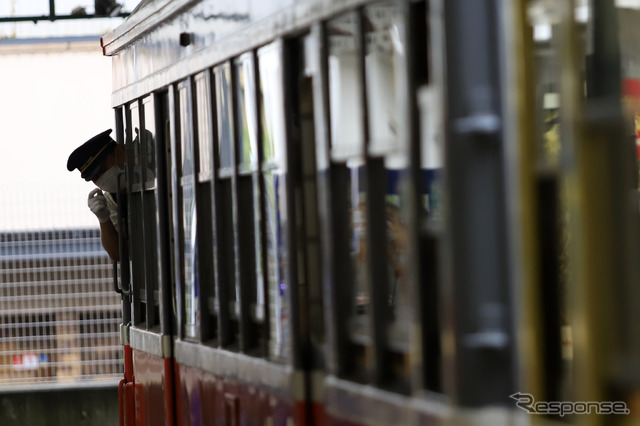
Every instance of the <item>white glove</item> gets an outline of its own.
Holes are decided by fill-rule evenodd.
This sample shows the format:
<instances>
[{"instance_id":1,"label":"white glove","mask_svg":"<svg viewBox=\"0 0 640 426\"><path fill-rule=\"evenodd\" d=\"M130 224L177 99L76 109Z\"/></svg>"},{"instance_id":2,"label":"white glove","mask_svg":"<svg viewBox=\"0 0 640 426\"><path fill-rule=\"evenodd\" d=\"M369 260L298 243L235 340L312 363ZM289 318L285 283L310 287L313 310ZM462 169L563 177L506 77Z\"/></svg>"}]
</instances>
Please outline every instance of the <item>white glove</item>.
<instances>
[{"instance_id":1,"label":"white glove","mask_svg":"<svg viewBox=\"0 0 640 426\"><path fill-rule=\"evenodd\" d=\"M90 209L97 217L101 223L107 222L110 218L110 212L108 208L106 199L102 192L99 188L96 188L90 192L88 198L88 206Z\"/></svg>"}]
</instances>

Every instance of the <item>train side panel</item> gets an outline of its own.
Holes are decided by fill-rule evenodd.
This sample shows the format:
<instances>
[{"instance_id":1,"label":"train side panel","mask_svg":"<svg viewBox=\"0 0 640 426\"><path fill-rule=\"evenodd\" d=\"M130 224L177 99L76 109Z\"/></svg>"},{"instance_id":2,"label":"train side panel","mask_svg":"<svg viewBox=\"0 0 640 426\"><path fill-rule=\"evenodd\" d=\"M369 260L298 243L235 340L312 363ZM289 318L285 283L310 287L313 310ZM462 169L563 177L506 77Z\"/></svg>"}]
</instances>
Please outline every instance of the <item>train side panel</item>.
<instances>
[{"instance_id":1,"label":"train side panel","mask_svg":"<svg viewBox=\"0 0 640 426\"><path fill-rule=\"evenodd\" d=\"M218 426L235 425L250 425L261 426L266 424L284 426L306 424L300 419L296 420L296 405L293 400L253 384L244 383L237 380L221 377L198 368L176 364L179 379L177 397L178 410L180 414L178 425L187 425Z\"/></svg>"},{"instance_id":2,"label":"train side panel","mask_svg":"<svg viewBox=\"0 0 640 426\"><path fill-rule=\"evenodd\" d=\"M163 425L169 424L169 417L171 414L170 406L168 407L165 400L167 392L170 391L171 381L166 379L165 372L165 362L164 358L155 356L135 349L133 351L133 365L135 377L136 424L140 426Z\"/></svg>"}]
</instances>

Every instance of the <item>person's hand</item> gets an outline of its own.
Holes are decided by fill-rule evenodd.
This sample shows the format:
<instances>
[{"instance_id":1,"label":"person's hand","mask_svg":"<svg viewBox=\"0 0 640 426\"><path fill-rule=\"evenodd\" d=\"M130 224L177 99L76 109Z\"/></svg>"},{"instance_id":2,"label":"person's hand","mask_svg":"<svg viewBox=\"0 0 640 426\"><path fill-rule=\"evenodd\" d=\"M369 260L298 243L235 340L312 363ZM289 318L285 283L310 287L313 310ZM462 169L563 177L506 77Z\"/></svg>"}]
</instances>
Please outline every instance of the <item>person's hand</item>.
<instances>
[{"instance_id":1,"label":"person's hand","mask_svg":"<svg viewBox=\"0 0 640 426\"><path fill-rule=\"evenodd\" d=\"M103 223L110 219L110 212L108 208L106 199L102 192L99 188L96 188L90 192L88 198L88 206L92 212L96 215L100 222Z\"/></svg>"}]
</instances>

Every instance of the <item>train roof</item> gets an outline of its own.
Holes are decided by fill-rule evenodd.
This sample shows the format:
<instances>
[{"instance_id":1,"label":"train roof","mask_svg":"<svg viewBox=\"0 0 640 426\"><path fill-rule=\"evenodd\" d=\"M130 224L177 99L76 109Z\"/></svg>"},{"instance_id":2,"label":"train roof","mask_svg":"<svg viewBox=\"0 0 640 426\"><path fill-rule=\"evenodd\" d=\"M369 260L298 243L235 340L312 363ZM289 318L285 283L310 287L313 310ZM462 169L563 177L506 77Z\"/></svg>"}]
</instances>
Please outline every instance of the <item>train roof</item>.
<instances>
[{"instance_id":1,"label":"train roof","mask_svg":"<svg viewBox=\"0 0 640 426\"><path fill-rule=\"evenodd\" d=\"M100 40L104 55L110 56L140 36L150 31L160 23L170 18L186 8L201 1L202 0L142 0L120 26L104 36Z\"/></svg>"},{"instance_id":2,"label":"train roof","mask_svg":"<svg viewBox=\"0 0 640 426\"><path fill-rule=\"evenodd\" d=\"M144 0L121 25L101 38L103 54L114 58L112 97L112 106L118 106L232 58L248 51L308 29L314 24L371 2L370 0L291 0L273 1L251 0L240 2L236 0Z\"/></svg>"},{"instance_id":3,"label":"train roof","mask_svg":"<svg viewBox=\"0 0 640 426\"><path fill-rule=\"evenodd\" d=\"M200 24L207 22L209 30L218 32L217 42L223 36L236 32L248 32L252 39L278 36L309 24L319 19L323 19L371 2L370 0L250 0L243 2L232 0L142 0L122 24L100 39L105 56L112 56L139 38L163 24L171 21L178 16L182 18L181 30L198 32L204 30ZM198 28L193 29L188 25L192 24ZM190 20L185 18L190 16Z\"/></svg>"}]
</instances>

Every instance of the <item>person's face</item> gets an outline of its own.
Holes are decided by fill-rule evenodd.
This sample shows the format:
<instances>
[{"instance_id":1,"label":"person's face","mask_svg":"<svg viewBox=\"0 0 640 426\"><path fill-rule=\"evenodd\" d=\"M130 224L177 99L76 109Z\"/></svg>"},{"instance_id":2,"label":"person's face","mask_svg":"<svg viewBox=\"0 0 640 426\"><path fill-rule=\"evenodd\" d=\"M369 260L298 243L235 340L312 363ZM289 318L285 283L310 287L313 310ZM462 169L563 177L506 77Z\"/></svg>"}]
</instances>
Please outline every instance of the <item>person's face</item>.
<instances>
[{"instance_id":1,"label":"person's face","mask_svg":"<svg viewBox=\"0 0 640 426\"><path fill-rule=\"evenodd\" d=\"M115 151L106 156L101 167L99 172L93 180L92 178L92 182L97 185L96 181L108 170L116 163L116 158L114 154Z\"/></svg>"},{"instance_id":2,"label":"person's face","mask_svg":"<svg viewBox=\"0 0 640 426\"><path fill-rule=\"evenodd\" d=\"M104 160L99 172L96 176L92 181L95 185L100 176L101 176L114 165L117 165L120 169L124 169L124 160L125 156L124 147L122 144L117 144L114 150L107 155Z\"/></svg>"}]
</instances>

